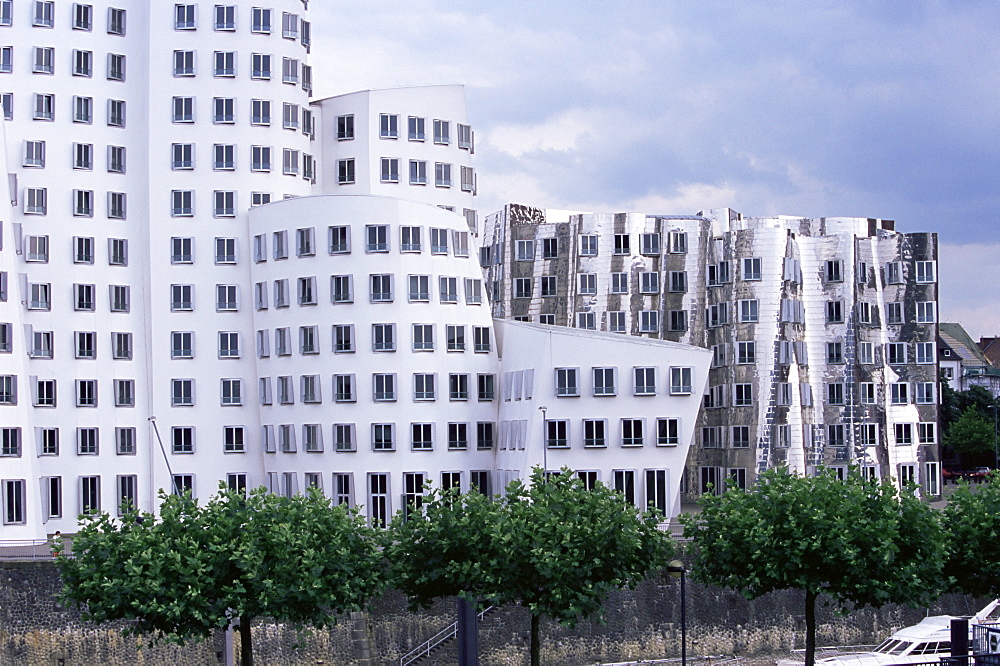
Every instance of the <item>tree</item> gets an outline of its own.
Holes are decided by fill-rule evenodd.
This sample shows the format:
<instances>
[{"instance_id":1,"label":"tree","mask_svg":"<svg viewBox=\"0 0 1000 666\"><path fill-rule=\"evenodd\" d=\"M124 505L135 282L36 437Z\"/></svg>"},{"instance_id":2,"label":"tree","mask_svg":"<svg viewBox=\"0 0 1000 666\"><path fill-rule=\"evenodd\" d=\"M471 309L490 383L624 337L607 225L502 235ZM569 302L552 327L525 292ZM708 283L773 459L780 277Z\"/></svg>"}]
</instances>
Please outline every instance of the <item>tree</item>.
<instances>
[{"instance_id":1,"label":"tree","mask_svg":"<svg viewBox=\"0 0 1000 666\"><path fill-rule=\"evenodd\" d=\"M119 522L104 513L84 515L73 543L74 557L59 556L65 601L85 608L83 618L97 623L121 620L133 621L125 631L179 642L210 636L215 629L240 626L242 664L253 665L251 621L259 617L320 628L335 622L337 614L357 609L381 589L384 577L377 536L356 513L343 506L334 506L317 490L291 497L272 495L261 488L247 495L224 490L201 506L188 495L161 495L160 516L127 510Z\"/></svg>"},{"instance_id":2,"label":"tree","mask_svg":"<svg viewBox=\"0 0 1000 666\"><path fill-rule=\"evenodd\" d=\"M805 591L806 665L815 663L815 602L821 593L840 605L877 607L889 602L919 605L936 599L943 584L941 573L945 552L941 528L934 511L916 497L913 487L898 492L891 484L863 478L853 468L845 480L839 480L831 469L815 477L802 477L779 468L761 474L755 487L747 491L731 490L720 496L703 495L701 514L682 516L686 537L693 538L695 545L692 575L701 582L731 588L752 599L775 590L789 589Z\"/></svg>"},{"instance_id":3,"label":"tree","mask_svg":"<svg viewBox=\"0 0 1000 666\"><path fill-rule=\"evenodd\" d=\"M948 548L948 556L944 571L957 591L978 596L1000 596L1000 549L996 548L1000 540L1000 472L994 471L985 483L973 492L967 483L961 483L958 488L951 496L943 512Z\"/></svg>"},{"instance_id":4,"label":"tree","mask_svg":"<svg viewBox=\"0 0 1000 666\"><path fill-rule=\"evenodd\" d=\"M963 456L969 456L977 460L984 459L986 455L994 453L994 432L993 423L983 418L978 411L975 406L969 405L956 422L952 424L945 439L944 443Z\"/></svg>"},{"instance_id":5,"label":"tree","mask_svg":"<svg viewBox=\"0 0 1000 666\"><path fill-rule=\"evenodd\" d=\"M458 499L437 495L423 505L421 514L413 514L406 523L395 523L394 545L389 547L394 585L425 603L436 597L464 592L466 596L480 595L493 604L519 603L531 612L531 666L540 664L539 621L543 614L569 626L599 611L601 603L610 589L635 586L652 571L664 566L673 550L668 536L657 528L661 518L652 511L640 515L622 496L599 482L590 490L569 468L547 478L535 467L528 486L517 480L508 486L505 494L488 502L469 494ZM455 533L474 523L481 526L473 538Z\"/></svg>"}]
</instances>

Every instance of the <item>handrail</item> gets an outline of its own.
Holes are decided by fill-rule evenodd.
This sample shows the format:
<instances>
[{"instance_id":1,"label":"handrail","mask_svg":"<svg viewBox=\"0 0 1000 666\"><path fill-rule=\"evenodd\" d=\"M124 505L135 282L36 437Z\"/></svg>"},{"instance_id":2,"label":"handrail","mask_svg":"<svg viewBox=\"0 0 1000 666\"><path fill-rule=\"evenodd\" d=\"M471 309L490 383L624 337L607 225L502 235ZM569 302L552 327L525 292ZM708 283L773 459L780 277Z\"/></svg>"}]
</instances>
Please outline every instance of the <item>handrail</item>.
<instances>
[{"instance_id":1,"label":"handrail","mask_svg":"<svg viewBox=\"0 0 1000 666\"><path fill-rule=\"evenodd\" d=\"M457 621L447 626L419 646L411 650L400 658L399 666L408 666L418 659L428 655L437 647L457 634L457 628L458 624ZM494 609L494 606L490 606L477 614L478 619L482 620L486 613Z\"/></svg>"},{"instance_id":2,"label":"handrail","mask_svg":"<svg viewBox=\"0 0 1000 666\"><path fill-rule=\"evenodd\" d=\"M0 559L13 560L43 559L52 557L52 550L53 542L46 539L8 539L6 540L0 540Z\"/></svg>"}]
</instances>

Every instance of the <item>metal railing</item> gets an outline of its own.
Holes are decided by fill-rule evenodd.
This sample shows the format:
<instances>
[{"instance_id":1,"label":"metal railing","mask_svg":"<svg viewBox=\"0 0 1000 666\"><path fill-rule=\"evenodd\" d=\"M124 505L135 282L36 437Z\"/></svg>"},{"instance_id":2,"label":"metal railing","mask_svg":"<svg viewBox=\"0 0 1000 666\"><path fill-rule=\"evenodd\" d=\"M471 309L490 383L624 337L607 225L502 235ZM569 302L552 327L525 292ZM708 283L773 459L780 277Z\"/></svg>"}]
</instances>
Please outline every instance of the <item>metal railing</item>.
<instances>
[{"instance_id":1,"label":"metal railing","mask_svg":"<svg viewBox=\"0 0 1000 666\"><path fill-rule=\"evenodd\" d=\"M0 559L7 560L27 560L52 558L52 542L45 539L26 539L22 540L0 540Z\"/></svg>"},{"instance_id":2,"label":"metal railing","mask_svg":"<svg viewBox=\"0 0 1000 666\"><path fill-rule=\"evenodd\" d=\"M403 655L399 661L399 666L407 666L412 663L425 656L429 656L434 649L457 635L457 629L458 623L454 622L444 628L422 644ZM490 606L476 615L481 622L485 615L496 607Z\"/></svg>"},{"instance_id":3,"label":"metal railing","mask_svg":"<svg viewBox=\"0 0 1000 666\"><path fill-rule=\"evenodd\" d=\"M745 658L741 656L717 655L709 655L700 657L688 657L686 661L689 663L696 664L703 666L744 666L746 662ZM597 664L597 666L654 666L673 665L682 663L682 658L677 657L673 658L657 659Z\"/></svg>"}]
</instances>

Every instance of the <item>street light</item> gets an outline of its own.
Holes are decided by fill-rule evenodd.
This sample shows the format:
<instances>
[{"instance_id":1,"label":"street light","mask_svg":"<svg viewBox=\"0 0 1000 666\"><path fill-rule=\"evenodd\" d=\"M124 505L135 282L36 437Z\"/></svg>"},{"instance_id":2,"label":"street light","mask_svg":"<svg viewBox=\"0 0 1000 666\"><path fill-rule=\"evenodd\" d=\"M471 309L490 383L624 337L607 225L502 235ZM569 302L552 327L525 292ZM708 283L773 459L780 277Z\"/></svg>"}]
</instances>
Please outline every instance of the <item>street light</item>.
<instances>
[{"instance_id":1,"label":"street light","mask_svg":"<svg viewBox=\"0 0 1000 666\"><path fill-rule=\"evenodd\" d=\"M994 413L994 436L995 458L995 463L994 470L1000 470L1000 444L998 444L998 410L1000 410L1000 406L996 405L992 405L990 408Z\"/></svg>"},{"instance_id":2,"label":"street light","mask_svg":"<svg viewBox=\"0 0 1000 666\"><path fill-rule=\"evenodd\" d=\"M543 452L543 478L547 478L547 406L539 406L539 409L542 413L543 420L542 424L543 428L543 436L542 440Z\"/></svg>"},{"instance_id":3,"label":"street light","mask_svg":"<svg viewBox=\"0 0 1000 666\"><path fill-rule=\"evenodd\" d=\"M680 578L681 616L681 666L686 666L686 594L685 590L686 570L683 562L679 560L673 560L667 566L666 571L673 577Z\"/></svg>"}]
</instances>

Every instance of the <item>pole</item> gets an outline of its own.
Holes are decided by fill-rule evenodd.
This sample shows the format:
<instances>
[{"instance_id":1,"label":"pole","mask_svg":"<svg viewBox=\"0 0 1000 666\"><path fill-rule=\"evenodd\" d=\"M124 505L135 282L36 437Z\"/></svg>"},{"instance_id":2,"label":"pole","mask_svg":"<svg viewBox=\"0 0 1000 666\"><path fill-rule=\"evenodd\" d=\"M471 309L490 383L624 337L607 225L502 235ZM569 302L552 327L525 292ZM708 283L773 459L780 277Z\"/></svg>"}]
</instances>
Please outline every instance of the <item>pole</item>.
<instances>
[{"instance_id":1,"label":"pole","mask_svg":"<svg viewBox=\"0 0 1000 666\"><path fill-rule=\"evenodd\" d=\"M543 479L547 479L548 470L547 463L547 406L540 406L539 409L542 413L543 421L542 420L543 432L542 442L543 450Z\"/></svg>"},{"instance_id":2,"label":"pole","mask_svg":"<svg viewBox=\"0 0 1000 666\"><path fill-rule=\"evenodd\" d=\"M994 470L1000 470L1000 444L998 444L998 411L1000 409L997 405L993 405L992 408L994 412L994 435L995 457L995 463Z\"/></svg>"},{"instance_id":3,"label":"pole","mask_svg":"<svg viewBox=\"0 0 1000 666\"><path fill-rule=\"evenodd\" d=\"M681 625L681 666L686 666L686 569L683 562L679 560L674 560L667 564L666 570L671 577L680 578Z\"/></svg>"},{"instance_id":4,"label":"pole","mask_svg":"<svg viewBox=\"0 0 1000 666\"><path fill-rule=\"evenodd\" d=\"M175 478L172 472L168 456L167 456L163 442L158 430L155 416L151 416L147 419L152 425L163 457L170 477L172 490L174 494L179 495L181 494Z\"/></svg>"}]
</instances>

